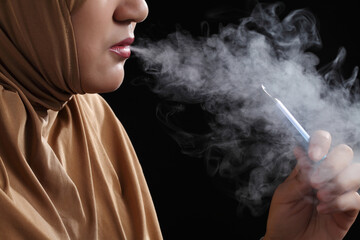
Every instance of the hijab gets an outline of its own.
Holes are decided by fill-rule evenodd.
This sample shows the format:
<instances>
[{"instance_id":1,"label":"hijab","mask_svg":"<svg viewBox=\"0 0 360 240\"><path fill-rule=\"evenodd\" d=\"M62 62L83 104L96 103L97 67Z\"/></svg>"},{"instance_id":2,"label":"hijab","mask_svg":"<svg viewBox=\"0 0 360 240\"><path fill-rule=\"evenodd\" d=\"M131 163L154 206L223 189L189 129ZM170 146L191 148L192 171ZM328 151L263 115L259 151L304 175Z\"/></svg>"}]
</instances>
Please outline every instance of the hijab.
<instances>
[{"instance_id":1,"label":"hijab","mask_svg":"<svg viewBox=\"0 0 360 240\"><path fill-rule=\"evenodd\" d=\"M71 21L71 13L80 7L85 0L38 0L34 1L18 0L2 0L0 10L0 239L162 239L155 211L141 167L126 132L106 102L97 94L85 94L82 89L78 68L75 39Z\"/></svg>"}]
</instances>

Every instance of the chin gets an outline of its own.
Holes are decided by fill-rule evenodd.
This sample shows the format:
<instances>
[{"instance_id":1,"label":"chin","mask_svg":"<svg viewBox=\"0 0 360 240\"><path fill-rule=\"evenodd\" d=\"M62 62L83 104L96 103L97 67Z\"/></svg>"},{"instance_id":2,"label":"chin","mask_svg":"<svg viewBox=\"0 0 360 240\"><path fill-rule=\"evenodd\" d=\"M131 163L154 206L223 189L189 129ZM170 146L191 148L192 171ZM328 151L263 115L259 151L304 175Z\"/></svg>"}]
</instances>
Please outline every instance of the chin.
<instances>
[{"instance_id":1,"label":"chin","mask_svg":"<svg viewBox=\"0 0 360 240\"><path fill-rule=\"evenodd\" d=\"M106 93L116 91L121 85L123 81L119 81L118 83L113 85L114 86L110 86L102 91L103 92L98 92L101 93Z\"/></svg>"},{"instance_id":2,"label":"chin","mask_svg":"<svg viewBox=\"0 0 360 240\"><path fill-rule=\"evenodd\" d=\"M123 75L121 76L117 76L116 78L110 79L103 79L103 81L96 81L95 84L91 84L85 85L83 87L84 92L87 93L105 93L112 92L118 89L121 85L123 81Z\"/></svg>"}]
</instances>

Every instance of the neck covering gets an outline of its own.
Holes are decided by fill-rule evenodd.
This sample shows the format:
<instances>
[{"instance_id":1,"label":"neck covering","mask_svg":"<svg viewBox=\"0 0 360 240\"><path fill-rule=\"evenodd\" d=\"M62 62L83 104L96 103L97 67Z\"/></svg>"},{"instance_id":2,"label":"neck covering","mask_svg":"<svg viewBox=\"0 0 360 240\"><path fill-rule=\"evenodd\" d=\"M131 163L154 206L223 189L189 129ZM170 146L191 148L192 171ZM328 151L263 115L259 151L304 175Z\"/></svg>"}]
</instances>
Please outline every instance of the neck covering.
<instances>
[{"instance_id":1,"label":"neck covering","mask_svg":"<svg viewBox=\"0 0 360 240\"><path fill-rule=\"evenodd\" d=\"M86 94L82 91L78 67L75 40L71 22L71 13L80 7L84 0L2 0L0 6L0 126L0 239L145 239L162 239L155 211L141 167L126 132L106 102L97 94Z\"/></svg>"}]
</instances>

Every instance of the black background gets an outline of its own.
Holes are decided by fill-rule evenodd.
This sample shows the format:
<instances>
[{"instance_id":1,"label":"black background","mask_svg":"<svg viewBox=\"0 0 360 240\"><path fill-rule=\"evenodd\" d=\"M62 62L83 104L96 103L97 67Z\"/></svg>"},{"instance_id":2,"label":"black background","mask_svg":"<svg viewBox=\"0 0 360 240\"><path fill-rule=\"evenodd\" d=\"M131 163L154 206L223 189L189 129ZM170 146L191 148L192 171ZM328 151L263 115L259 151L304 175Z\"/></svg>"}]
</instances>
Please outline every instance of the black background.
<instances>
[{"instance_id":1,"label":"black background","mask_svg":"<svg viewBox=\"0 0 360 240\"><path fill-rule=\"evenodd\" d=\"M247 212L237 214L238 203L231 196L221 189L220 179L211 177L207 174L203 160L183 155L174 140L167 134L166 129L155 116L156 106L162 101L145 86L136 86L132 84L133 80L142 76L141 67L132 56L126 64L126 75L123 85L116 92L104 95L127 130L136 150L149 186L158 215L164 239L219 239L223 240L242 239L258 239L265 233L266 221L266 214L255 218ZM206 21L215 33L217 25L232 22L237 22L238 18L248 16L251 12L254 2L250 0L223 0L219 1L209 0L183 0L179 1L163 0L147 0L150 11L147 20L137 26L136 35L157 39L162 38L174 31L178 25L196 35L202 35L201 23ZM315 52L320 58L320 65L324 65L336 57L339 47L344 46L348 52L344 70L345 76L349 75L353 68L358 65L360 61L359 40L360 18L358 2L349 0L333 1L286 0L284 13L301 8L309 9L318 19L319 30L323 43L323 47ZM360 220L354 225L345 239L360 239Z\"/></svg>"}]
</instances>

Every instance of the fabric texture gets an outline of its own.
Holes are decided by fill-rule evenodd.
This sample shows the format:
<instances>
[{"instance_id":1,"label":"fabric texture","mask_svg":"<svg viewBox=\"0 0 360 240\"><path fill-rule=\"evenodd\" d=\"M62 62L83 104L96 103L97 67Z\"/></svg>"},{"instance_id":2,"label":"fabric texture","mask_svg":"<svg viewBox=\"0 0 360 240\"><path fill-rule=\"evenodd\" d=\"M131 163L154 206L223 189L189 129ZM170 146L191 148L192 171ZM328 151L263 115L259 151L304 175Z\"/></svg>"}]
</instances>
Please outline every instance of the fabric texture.
<instances>
[{"instance_id":1,"label":"fabric texture","mask_svg":"<svg viewBox=\"0 0 360 240\"><path fill-rule=\"evenodd\" d=\"M127 134L107 103L98 94L86 94L82 91L78 68L75 41L71 21L71 12L79 8L84 0L38 0L34 1L16 0L1 0L0 17L0 239L130 239L162 239L155 211L142 170Z\"/></svg>"}]
</instances>

